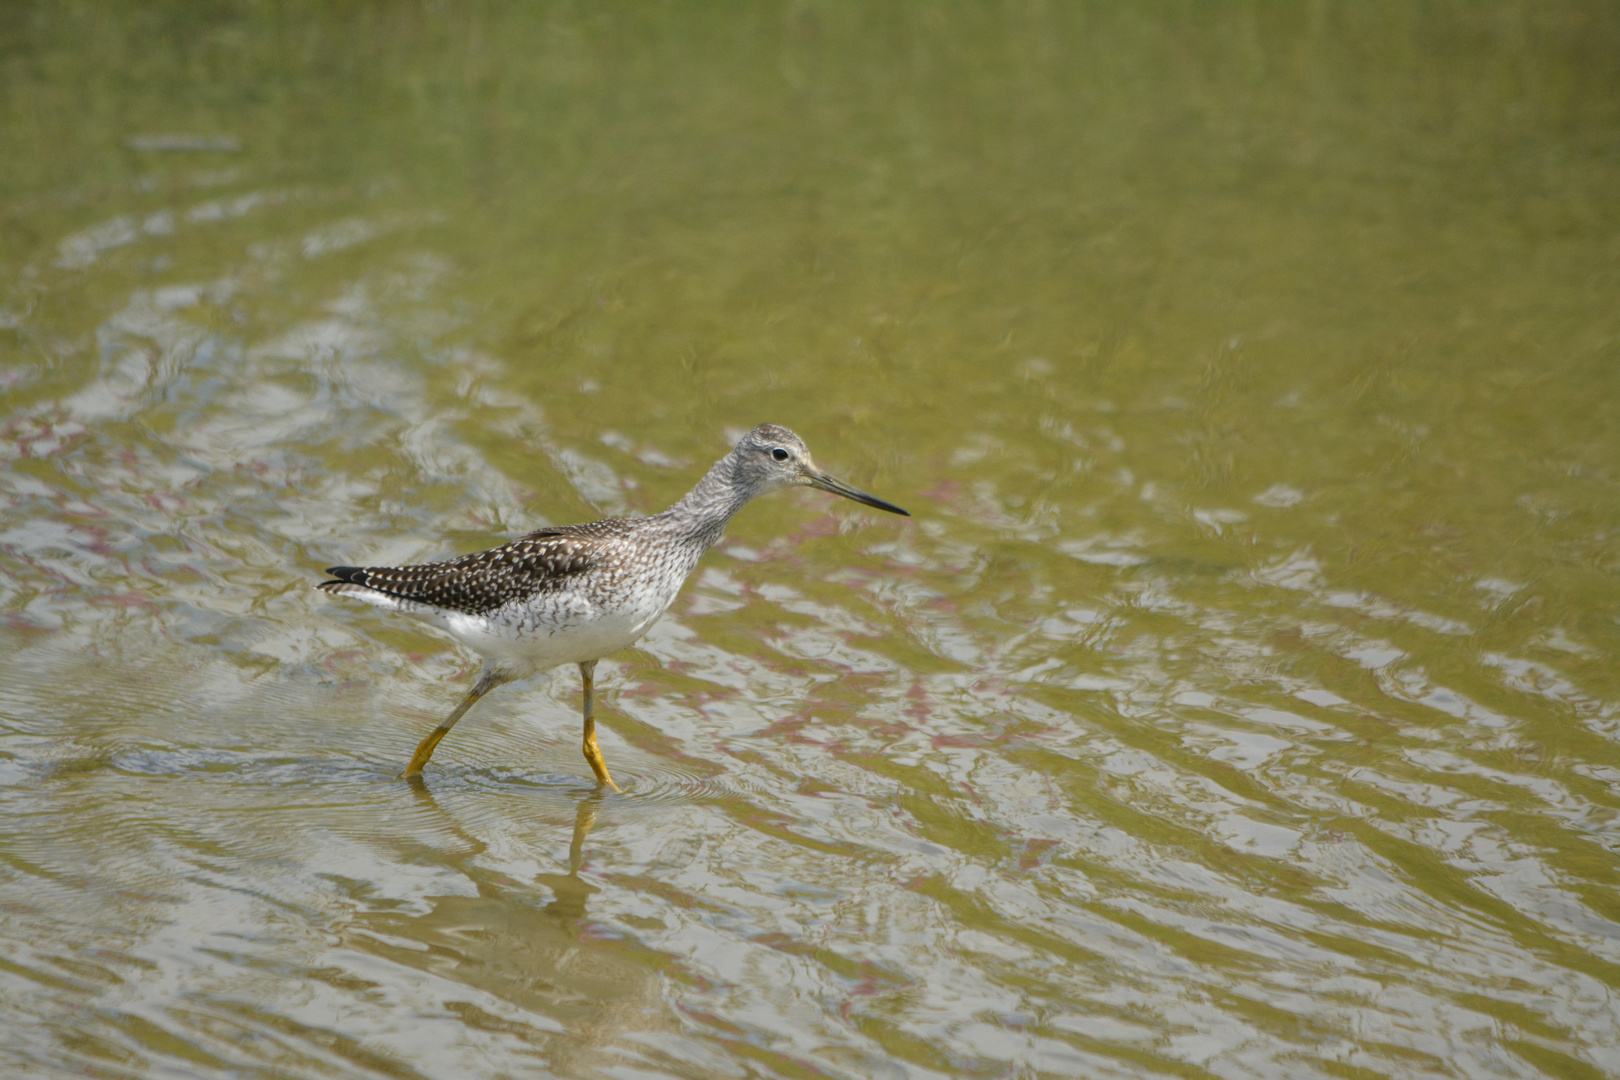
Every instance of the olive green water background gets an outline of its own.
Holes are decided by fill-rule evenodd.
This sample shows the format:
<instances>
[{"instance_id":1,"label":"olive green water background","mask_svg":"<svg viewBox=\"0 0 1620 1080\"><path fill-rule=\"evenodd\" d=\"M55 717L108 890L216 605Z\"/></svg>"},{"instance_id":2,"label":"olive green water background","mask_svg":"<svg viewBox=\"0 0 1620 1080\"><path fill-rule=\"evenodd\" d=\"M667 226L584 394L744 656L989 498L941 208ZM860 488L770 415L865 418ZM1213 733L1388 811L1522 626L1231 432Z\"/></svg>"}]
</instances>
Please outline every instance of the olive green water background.
<instances>
[{"instance_id":1,"label":"olive green water background","mask_svg":"<svg viewBox=\"0 0 1620 1080\"><path fill-rule=\"evenodd\" d=\"M617 4L16 3L0 20L0 1073L33 1077L1590 1077L1620 1074L1620 431L1620 8L1611 3ZM570 669L498 690L443 743L421 789L394 779L413 747L470 685L471 658L424 626L313 590L323 566L427 560L489 546L539 525L663 509L746 428L768 420L796 429L826 469L913 512L901 520L814 492L781 492L747 507L643 646L602 663L602 745L625 793L596 796L578 749L578 676Z\"/></svg>"}]
</instances>

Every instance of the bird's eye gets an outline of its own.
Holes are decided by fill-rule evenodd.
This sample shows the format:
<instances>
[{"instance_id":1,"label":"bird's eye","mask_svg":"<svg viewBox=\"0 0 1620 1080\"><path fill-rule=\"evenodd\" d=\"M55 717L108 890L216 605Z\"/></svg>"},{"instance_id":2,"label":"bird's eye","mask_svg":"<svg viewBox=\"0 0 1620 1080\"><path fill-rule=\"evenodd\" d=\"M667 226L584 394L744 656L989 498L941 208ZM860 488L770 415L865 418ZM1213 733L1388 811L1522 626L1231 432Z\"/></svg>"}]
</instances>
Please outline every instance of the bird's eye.
<instances>
[{"instance_id":1,"label":"bird's eye","mask_svg":"<svg viewBox=\"0 0 1620 1080\"><path fill-rule=\"evenodd\" d=\"M771 451L773 459L779 462L786 462L789 458L789 452L783 448L777 447Z\"/></svg>"}]
</instances>

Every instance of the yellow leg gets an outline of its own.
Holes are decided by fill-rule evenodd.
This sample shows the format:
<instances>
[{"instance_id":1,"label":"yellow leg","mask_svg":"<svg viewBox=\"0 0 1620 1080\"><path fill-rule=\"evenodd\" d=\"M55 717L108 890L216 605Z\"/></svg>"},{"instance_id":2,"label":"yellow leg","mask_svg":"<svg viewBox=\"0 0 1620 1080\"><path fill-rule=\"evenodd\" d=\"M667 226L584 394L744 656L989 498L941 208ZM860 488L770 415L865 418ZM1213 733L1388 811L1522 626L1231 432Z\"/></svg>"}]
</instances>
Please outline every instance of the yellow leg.
<instances>
[{"instance_id":1,"label":"yellow leg","mask_svg":"<svg viewBox=\"0 0 1620 1080\"><path fill-rule=\"evenodd\" d=\"M423 768L428 762L438 744L451 729L480 698L499 685L507 680L487 670L480 677L466 697L447 718L430 733L418 746L406 770L401 774L401 778L413 778L421 776Z\"/></svg>"},{"instance_id":2,"label":"yellow leg","mask_svg":"<svg viewBox=\"0 0 1620 1080\"><path fill-rule=\"evenodd\" d=\"M594 671L596 660L579 664L584 686L583 723L583 752L597 779L599 786L604 786L616 791L620 790L611 778L596 740L594 714Z\"/></svg>"}]
</instances>

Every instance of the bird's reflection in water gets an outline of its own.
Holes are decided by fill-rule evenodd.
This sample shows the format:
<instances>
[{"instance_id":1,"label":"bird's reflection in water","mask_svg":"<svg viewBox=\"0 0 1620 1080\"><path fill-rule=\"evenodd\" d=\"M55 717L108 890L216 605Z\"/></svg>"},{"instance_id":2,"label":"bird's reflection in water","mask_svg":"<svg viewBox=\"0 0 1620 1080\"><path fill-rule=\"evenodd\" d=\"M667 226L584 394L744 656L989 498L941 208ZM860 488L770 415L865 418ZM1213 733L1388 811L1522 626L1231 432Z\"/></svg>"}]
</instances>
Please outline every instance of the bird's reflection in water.
<instances>
[{"instance_id":1,"label":"bird's reflection in water","mask_svg":"<svg viewBox=\"0 0 1620 1080\"><path fill-rule=\"evenodd\" d=\"M462 843L454 851L437 848L401 853L414 862L437 862L473 883L477 894L430 897L427 914L414 914L396 909L359 912L349 944L492 996L507 1006L539 1014L537 1025L516 1021L508 1007L498 1016L470 1000L445 1000L469 1027L522 1038L541 1047L555 1069L568 1059L577 1063L604 1050L621 1030L653 1031L673 1024L660 994L658 970L669 968L672 959L616 932L605 932L589 921L587 906L598 889L580 878L588 838L604 803L600 790L582 796L577 806L566 874L538 874L533 880L552 895L542 904L543 891L478 862L489 846L455 821L420 779L411 782L418 800L442 817Z\"/></svg>"},{"instance_id":2,"label":"bird's reflection in water","mask_svg":"<svg viewBox=\"0 0 1620 1080\"><path fill-rule=\"evenodd\" d=\"M536 874L536 881L551 889L556 898L543 910L560 920L577 921L584 919L587 899L599 890L580 879L578 875L584 859L584 843L596 821L598 811L606 794L599 787L579 800L569 851L569 871L566 875L548 874Z\"/></svg>"}]
</instances>

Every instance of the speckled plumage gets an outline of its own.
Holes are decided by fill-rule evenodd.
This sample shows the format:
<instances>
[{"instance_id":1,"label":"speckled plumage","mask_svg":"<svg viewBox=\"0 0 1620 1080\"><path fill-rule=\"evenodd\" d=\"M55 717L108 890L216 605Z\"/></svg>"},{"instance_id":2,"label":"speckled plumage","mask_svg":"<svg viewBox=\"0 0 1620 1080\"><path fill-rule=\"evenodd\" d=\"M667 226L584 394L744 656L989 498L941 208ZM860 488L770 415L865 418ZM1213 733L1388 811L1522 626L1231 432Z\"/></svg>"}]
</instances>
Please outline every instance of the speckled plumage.
<instances>
[{"instance_id":1,"label":"speckled plumage","mask_svg":"<svg viewBox=\"0 0 1620 1080\"><path fill-rule=\"evenodd\" d=\"M666 514L644 519L609 519L592 523L539 530L502 546L439 563L393 568L330 568L336 580L320 587L416 615L439 626L484 657L507 678L517 678L564 663L591 660L634 644L668 607L700 557L720 534L696 532L687 516Z\"/></svg>"},{"instance_id":2,"label":"speckled plumage","mask_svg":"<svg viewBox=\"0 0 1620 1080\"><path fill-rule=\"evenodd\" d=\"M754 429L681 500L660 514L640 519L614 519L538 530L502 546L440 562L401 567L333 567L319 588L427 619L485 658L485 672L466 703L437 731L440 737L480 695L497 684L566 663L580 664L587 681L587 759L595 748L590 719L590 668L598 658L628 647L645 634L667 609L701 556L720 539L730 518L757 495L788 485L814 486L898 514L906 512L841 483L815 467L801 440L787 428L766 424ZM430 736L412 766L417 772L438 739ZM597 775L609 784L603 767Z\"/></svg>"}]
</instances>

